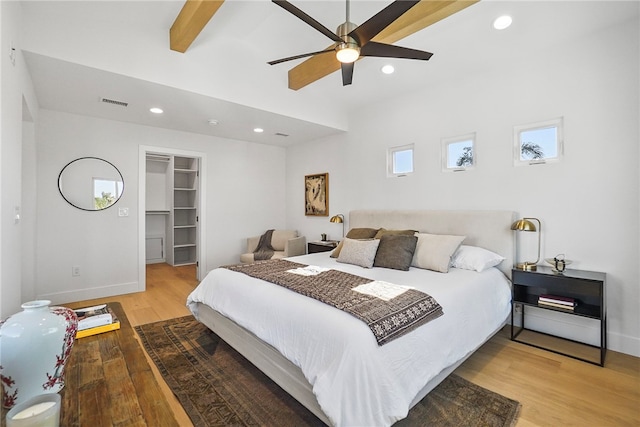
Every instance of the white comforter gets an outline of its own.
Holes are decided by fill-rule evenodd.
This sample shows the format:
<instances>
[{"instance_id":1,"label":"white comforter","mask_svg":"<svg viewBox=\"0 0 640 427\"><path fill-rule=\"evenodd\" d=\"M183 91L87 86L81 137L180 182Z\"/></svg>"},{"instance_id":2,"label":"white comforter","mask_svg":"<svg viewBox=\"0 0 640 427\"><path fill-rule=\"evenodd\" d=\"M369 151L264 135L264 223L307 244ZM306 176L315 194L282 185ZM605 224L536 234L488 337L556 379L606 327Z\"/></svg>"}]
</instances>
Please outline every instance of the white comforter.
<instances>
[{"instance_id":1,"label":"white comforter","mask_svg":"<svg viewBox=\"0 0 640 427\"><path fill-rule=\"evenodd\" d=\"M366 269L352 265L338 263L325 252L296 257L290 260L306 264L333 268L376 280L412 286L433 296L443 307L444 315L409 333L382 346L378 346L374 336L365 323L344 312L276 285L222 268L211 271L188 298L187 304L197 319L197 302L206 304L237 323L277 349L289 360L300 368L309 382L322 409L335 426L385 426L405 418L416 395L437 374L475 350L504 322L510 311L510 289L508 281L499 270L492 268L481 273L453 268L446 274L413 268L409 272L380 268Z\"/></svg>"}]
</instances>

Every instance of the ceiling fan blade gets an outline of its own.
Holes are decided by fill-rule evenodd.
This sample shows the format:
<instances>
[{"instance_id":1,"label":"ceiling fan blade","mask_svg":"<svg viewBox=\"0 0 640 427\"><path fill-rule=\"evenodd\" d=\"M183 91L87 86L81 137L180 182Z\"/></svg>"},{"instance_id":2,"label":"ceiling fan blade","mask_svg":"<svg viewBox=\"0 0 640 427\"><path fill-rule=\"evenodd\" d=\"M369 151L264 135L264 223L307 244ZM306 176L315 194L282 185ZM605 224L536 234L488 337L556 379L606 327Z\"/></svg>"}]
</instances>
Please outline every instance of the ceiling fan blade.
<instances>
[{"instance_id":1,"label":"ceiling fan blade","mask_svg":"<svg viewBox=\"0 0 640 427\"><path fill-rule=\"evenodd\" d=\"M378 57L401 58L406 59L429 60L433 54L429 52L413 49L388 44L373 42L371 41L361 48L360 56Z\"/></svg>"},{"instance_id":2,"label":"ceiling fan blade","mask_svg":"<svg viewBox=\"0 0 640 427\"><path fill-rule=\"evenodd\" d=\"M342 63L341 66L342 74L343 86L350 85L352 84L353 73L354 69L354 63Z\"/></svg>"},{"instance_id":3,"label":"ceiling fan blade","mask_svg":"<svg viewBox=\"0 0 640 427\"><path fill-rule=\"evenodd\" d=\"M383 30L420 1L418 0L396 0L388 6L365 22L350 32L349 36L354 37L362 48L366 44Z\"/></svg>"},{"instance_id":4,"label":"ceiling fan blade","mask_svg":"<svg viewBox=\"0 0 640 427\"><path fill-rule=\"evenodd\" d=\"M313 52L297 55L280 59L268 62L269 65L273 65L288 61L297 59L311 56L325 53L334 52L335 54L335 50L332 46L332 48L324 50Z\"/></svg>"},{"instance_id":5,"label":"ceiling fan blade","mask_svg":"<svg viewBox=\"0 0 640 427\"><path fill-rule=\"evenodd\" d=\"M272 2L283 8L317 30L334 41L340 43L344 41L333 32L327 28L310 16L292 4L285 0L272 0Z\"/></svg>"}]
</instances>

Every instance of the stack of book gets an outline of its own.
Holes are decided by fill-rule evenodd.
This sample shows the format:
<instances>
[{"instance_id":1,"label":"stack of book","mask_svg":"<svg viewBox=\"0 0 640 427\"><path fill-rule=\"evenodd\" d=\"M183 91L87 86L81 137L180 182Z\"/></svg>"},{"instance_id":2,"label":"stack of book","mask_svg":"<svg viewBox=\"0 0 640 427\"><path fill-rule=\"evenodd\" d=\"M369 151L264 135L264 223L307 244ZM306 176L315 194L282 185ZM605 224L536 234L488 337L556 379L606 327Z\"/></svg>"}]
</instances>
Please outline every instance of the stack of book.
<instances>
[{"instance_id":1,"label":"stack of book","mask_svg":"<svg viewBox=\"0 0 640 427\"><path fill-rule=\"evenodd\" d=\"M120 329L120 322L109 306L106 303L101 305L98 305L74 310L78 318L78 330L76 336L77 339Z\"/></svg>"},{"instance_id":2,"label":"stack of book","mask_svg":"<svg viewBox=\"0 0 640 427\"><path fill-rule=\"evenodd\" d=\"M577 304L576 300L573 298L561 296L543 294L538 297L538 305L541 306L551 307L573 311Z\"/></svg>"}]
</instances>

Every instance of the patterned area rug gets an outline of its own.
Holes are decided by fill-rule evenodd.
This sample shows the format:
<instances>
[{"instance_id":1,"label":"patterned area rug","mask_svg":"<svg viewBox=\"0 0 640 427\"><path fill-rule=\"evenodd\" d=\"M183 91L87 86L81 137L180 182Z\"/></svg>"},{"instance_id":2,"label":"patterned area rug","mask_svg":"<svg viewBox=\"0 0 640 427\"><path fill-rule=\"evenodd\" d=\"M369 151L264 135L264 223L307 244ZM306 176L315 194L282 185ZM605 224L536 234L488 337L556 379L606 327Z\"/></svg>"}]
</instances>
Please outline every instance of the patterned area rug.
<instances>
[{"instance_id":1,"label":"patterned area rug","mask_svg":"<svg viewBox=\"0 0 640 427\"><path fill-rule=\"evenodd\" d=\"M221 339L191 316L134 327L147 351L155 363L165 380L184 408L195 426L321 426L322 422ZM521 405L517 402L473 384L455 375L451 375L410 411L409 416L395 425L400 426L501 426L514 426Z\"/></svg>"}]
</instances>

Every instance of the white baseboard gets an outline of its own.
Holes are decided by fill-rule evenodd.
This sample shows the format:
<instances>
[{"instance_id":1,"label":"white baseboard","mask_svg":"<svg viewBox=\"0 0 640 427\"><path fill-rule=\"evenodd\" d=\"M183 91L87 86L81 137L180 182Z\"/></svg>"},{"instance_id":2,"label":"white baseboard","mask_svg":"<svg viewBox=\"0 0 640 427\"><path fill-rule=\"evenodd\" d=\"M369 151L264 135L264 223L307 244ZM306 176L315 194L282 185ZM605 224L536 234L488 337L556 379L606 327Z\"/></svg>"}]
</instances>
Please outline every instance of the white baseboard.
<instances>
[{"instance_id":1,"label":"white baseboard","mask_svg":"<svg viewBox=\"0 0 640 427\"><path fill-rule=\"evenodd\" d=\"M613 333L608 333L608 348L614 351L630 355L637 357L640 357L640 338L633 337L621 334Z\"/></svg>"},{"instance_id":2,"label":"white baseboard","mask_svg":"<svg viewBox=\"0 0 640 427\"><path fill-rule=\"evenodd\" d=\"M138 286L138 282L127 283L104 286L96 288L76 289L69 291L57 292L41 294L37 294L37 299L41 299L50 300L54 304L61 304L85 300L100 298L132 293L141 291Z\"/></svg>"},{"instance_id":3,"label":"white baseboard","mask_svg":"<svg viewBox=\"0 0 640 427\"><path fill-rule=\"evenodd\" d=\"M528 329L548 333L554 335L597 346L600 346L600 322L595 319L573 316L558 312L531 307L526 307L526 311L525 324ZM635 337L628 336L612 332L608 329L607 334L607 348L610 350L640 357L640 339ZM514 324L520 327L520 313L514 313Z\"/></svg>"}]
</instances>

